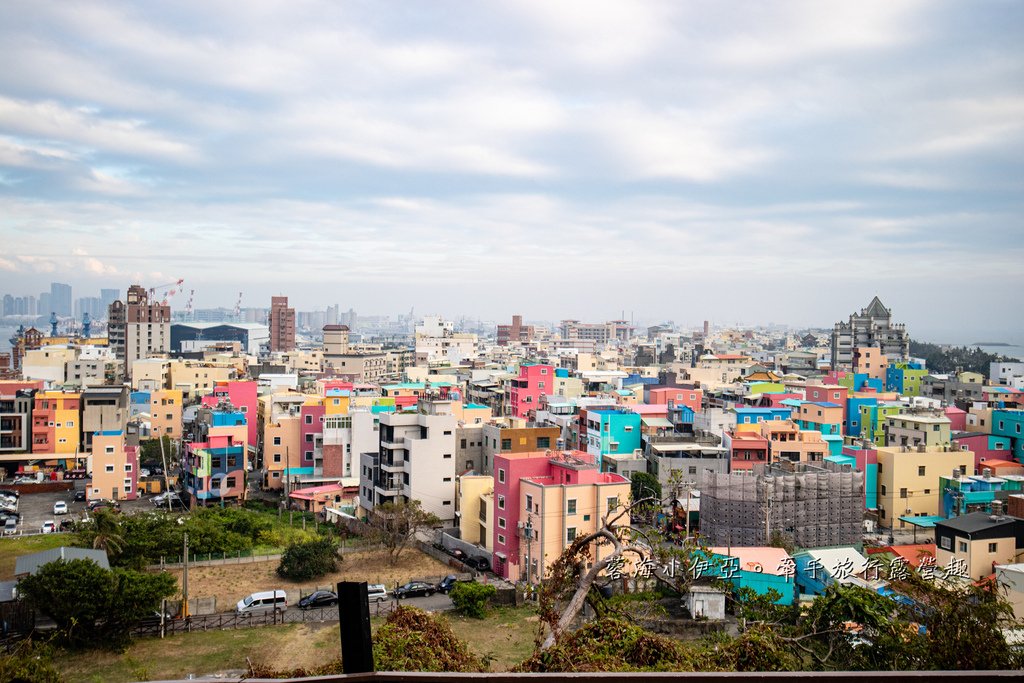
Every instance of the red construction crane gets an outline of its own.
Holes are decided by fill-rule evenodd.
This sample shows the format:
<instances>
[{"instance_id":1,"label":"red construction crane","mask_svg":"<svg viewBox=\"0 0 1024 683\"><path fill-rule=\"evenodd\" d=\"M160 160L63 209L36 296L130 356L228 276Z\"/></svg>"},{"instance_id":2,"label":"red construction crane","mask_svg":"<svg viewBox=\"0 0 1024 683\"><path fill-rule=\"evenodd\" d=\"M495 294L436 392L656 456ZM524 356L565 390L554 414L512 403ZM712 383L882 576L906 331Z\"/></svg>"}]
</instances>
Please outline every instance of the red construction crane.
<instances>
[{"instance_id":1,"label":"red construction crane","mask_svg":"<svg viewBox=\"0 0 1024 683\"><path fill-rule=\"evenodd\" d=\"M151 303L156 297L156 292L166 290L162 299L161 304L166 305L169 298L179 291L184 281L183 279L178 279L177 281L156 286L149 289L149 296Z\"/></svg>"}]
</instances>

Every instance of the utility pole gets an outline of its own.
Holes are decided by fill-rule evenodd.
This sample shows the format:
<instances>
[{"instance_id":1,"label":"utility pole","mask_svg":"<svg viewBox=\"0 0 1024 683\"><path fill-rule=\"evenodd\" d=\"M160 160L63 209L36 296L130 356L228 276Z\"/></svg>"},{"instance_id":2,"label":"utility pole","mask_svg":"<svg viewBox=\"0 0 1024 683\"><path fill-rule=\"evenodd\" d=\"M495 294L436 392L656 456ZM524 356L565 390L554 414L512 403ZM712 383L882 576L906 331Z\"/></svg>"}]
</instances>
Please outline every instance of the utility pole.
<instances>
[{"instance_id":1,"label":"utility pole","mask_svg":"<svg viewBox=\"0 0 1024 683\"><path fill-rule=\"evenodd\" d=\"M188 610L188 537L187 532L184 535L184 562L182 588L183 595L182 612L183 619L189 617Z\"/></svg>"},{"instance_id":2,"label":"utility pole","mask_svg":"<svg viewBox=\"0 0 1024 683\"><path fill-rule=\"evenodd\" d=\"M171 502L168 469L168 465L164 448L163 435L158 438L160 446L161 456L164 471L165 489L168 507L168 511L172 512L173 510Z\"/></svg>"},{"instance_id":3,"label":"utility pole","mask_svg":"<svg viewBox=\"0 0 1024 683\"><path fill-rule=\"evenodd\" d=\"M532 516L530 516L524 528L524 533L527 543L527 550L526 563L528 584L533 585L532 576L531 552L532 542L532 534L533 530L532 523Z\"/></svg>"}]
</instances>

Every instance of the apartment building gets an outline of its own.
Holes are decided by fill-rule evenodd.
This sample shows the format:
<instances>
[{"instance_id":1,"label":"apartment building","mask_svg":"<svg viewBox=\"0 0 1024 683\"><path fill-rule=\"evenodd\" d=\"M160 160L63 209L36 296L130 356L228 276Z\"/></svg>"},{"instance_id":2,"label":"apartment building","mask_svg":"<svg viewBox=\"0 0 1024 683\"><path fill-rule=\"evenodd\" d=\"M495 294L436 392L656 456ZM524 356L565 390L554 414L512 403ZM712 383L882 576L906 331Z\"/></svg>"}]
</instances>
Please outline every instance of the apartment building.
<instances>
[{"instance_id":1,"label":"apartment building","mask_svg":"<svg viewBox=\"0 0 1024 683\"><path fill-rule=\"evenodd\" d=\"M150 301L148 290L136 284L129 287L125 301L116 300L108 307L108 333L109 343L119 361L123 362L123 370L127 378L132 378L134 361L147 358L152 354L170 353L170 334L171 312L170 306L164 302Z\"/></svg>"},{"instance_id":2,"label":"apartment building","mask_svg":"<svg viewBox=\"0 0 1024 683\"><path fill-rule=\"evenodd\" d=\"M78 392L46 391L35 393L32 414L32 452L43 454L74 454L80 449L81 424L81 396Z\"/></svg>"},{"instance_id":3,"label":"apartment building","mask_svg":"<svg viewBox=\"0 0 1024 683\"><path fill-rule=\"evenodd\" d=\"M974 475L975 471L975 457L971 451L955 450L945 447L927 447L923 445L915 448L901 447L886 447L877 449L878 522L880 526L891 528L906 528L905 517L923 517L939 515L942 507L942 495L940 478L955 470L962 474Z\"/></svg>"},{"instance_id":4,"label":"apartment building","mask_svg":"<svg viewBox=\"0 0 1024 683\"><path fill-rule=\"evenodd\" d=\"M149 392L147 396L149 401L148 412L150 416L151 432L153 437L167 436L173 439L180 439L182 435L182 427L183 393L179 390L165 389Z\"/></svg>"},{"instance_id":5,"label":"apartment building","mask_svg":"<svg viewBox=\"0 0 1024 683\"><path fill-rule=\"evenodd\" d=\"M558 448L558 444L561 437L561 429L554 426L527 427L524 423L515 424L511 426L497 423L489 423L481 426L482 454L481 472L487 474L492 471L495 458L500 454L541 451Z\"/></svg>"},{"instance_id":6,"label":"apartment building","mask_svg":"<svg viewBox=\"0 0 1024 683\"><path fill-rule=\"evenodd\" d=\"M451 412L450 401L426 398L420 400L418 412L386 413L380 414L378 451L360 454L360 507L368 512L381 503L419 500L424 509L447 523L455 518L456 435L457 422Z\"/></svg>"},{"instance_id":7,"label":"apartment building","mask_svg":"<svg viewBox=\"0 0 1024 683\"><path fill-rule=\"evenodd\" d=\"M932 447L948 447L951 443L951 422L949 418L940 414L903 412L897 415L888 416L885 420L885 446L908 446L914 448L919 446Z\"/></svg>"},{"instance_id":8,"label":"apartment building","mask_svg":"<svg viewBox=\"0 0 1024 683\"><path fill-rule=\"evenodd\" d=\"M212 408L204 405L200 410L196 422L199 438L196 442L188 443L183 454L184 491L196 504L205 505L245 500L247 488L247 434L246 415L226 405Z\"/></svg>"},{"instance_id":9,"label":"apartment building","mask_svg":"<svg viewBox=\"0 0 1024 683\"><path fill-rule=\"evenodd\" d=\"M92 451L87 460L87 469L92 479L90 485L86 490L87 500L135 500L138 496L138 447L125 445L125 432L121 430L108 430L90 434Z\"/></svg>"},{"instance_id":10,"label":"apartment building","mask_svg":"<svg viewBox=\"0 0 1024 683\"><path fill-rule=\"evenodd\" d=\"M295 347L296 322L295 309L288 306L288 296L272 296L270 312L268 316L269 330L269 349L271 353L293 351Z\"/></svg>"},{"instance_id":11,"label":"apartment building","mask_svg":"<svg viewBox=\"0 0 1024 683\"><path fill-rule=\"evenodd\" d=\"M554 393L554 367L546 364L525 363L519 366L519 375L510 380L507 387L505 406L508 415L516 418L529 419L540 408L541 396Z\"/></svg>"},{"instance_id":12,"label":"apartment building","mask_svg":"<svg viewBox=\"0 0 1024 683\"><path fill-rule=\"evenodd\" d=\"M853 366L854 350L875 347L885 358L905 361L909 355L909 336L903 324L892 323L892 315L876 295L866 308L849 316L848 322L836 322L831 337L831 368L835 370L843 367L848 368Z\"/></svg>"},{"instance_id":13,"label":"apartment building","mask_svg":"<svg viewBox=\"0 0 1024 683\"><path fill-rule=\"evenodd\" d=\"M80 393L82 444L83 450L91 451L93 434L97 432L110 431L125 431L130 410L129 401L129 391L126 385L87 388Z\"/></svg>"},{"instance_id":14,"label":"apartment building","mask_svg":"<svg viewBox=\"0 0 1024 683\"><path fill-rule=\"evenodd\" d=\"M981 580L995 572L995 566L1018 563L1024 553L1024 520L1014 517L1002 515L993 515L983 512L974 512L935 523L936 565L947 568L954 559L966 566L969 580Z\"/></svg>"}]
</instances>

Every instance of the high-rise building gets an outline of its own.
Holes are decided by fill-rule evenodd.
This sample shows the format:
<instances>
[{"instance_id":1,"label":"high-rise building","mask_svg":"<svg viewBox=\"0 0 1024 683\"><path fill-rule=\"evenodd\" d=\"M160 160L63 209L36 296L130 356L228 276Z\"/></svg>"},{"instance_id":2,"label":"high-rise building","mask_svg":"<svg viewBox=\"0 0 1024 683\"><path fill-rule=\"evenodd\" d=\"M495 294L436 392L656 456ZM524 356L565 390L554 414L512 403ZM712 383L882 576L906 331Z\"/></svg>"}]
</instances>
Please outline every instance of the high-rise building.
<instances>
[{"instance_id":1,"label":"high-rise building","mask_svg":"<svg viewBox=\"0 0 1024 683\"><path fill-rule=\"evenodd\" d=\"M128 290L125 304L118 300L111 304L108 313L108 330L109 344L114 350L116 357L124 363L124 376L130 379L132 364L137 360L147 358L153 353L166 353L170 351L170 333L171 313L169 304L149 300L147 290L139 285L132 285Z\"/></svg>"},{"instance_id":2,"label":"high-rise building","mask_svg":"<svg viewBox=\"0 0 1024 683\"><path fill-rule=\"evenodd\" d=\"M50 285L50 304L52 308L52 312L58 316L71 317L73 313L72 289L70 285L55 282Z\"/></svg>"},{"instance_id":3,"label":"high-rise building","mask_svg":"<svg viewBox=\"0 0 1024 683\"><path fill-rule=\"evenodd\" d=\"M269 347L271 352L295 350L295 341L296 319L295 308L288 308L288 299L285 295L272 297L269 319L270 336Z\"/></svg>"},{"instance_id":4,"label":"high-rise building","mask_svg":"<svg viewBox=\"0 0 1024 683\"><path fill-rule=\"evenodd\" d=\"M120 297L120 289L105 288L100 290L100 294L102 315L105 316L108 310L110 305Z\"/></svg>"},{"instance_id":5,"label":"high-rise building","mask_svg":"<svg viewBox=\"0 0 1024 683\"><path fill-rule=\"evenodd\" d=\"M49 292L40 293L37 305L37 313L40 315L48 315L52 312L51 305L51 296Z\"/></svg>"}]
</instances>

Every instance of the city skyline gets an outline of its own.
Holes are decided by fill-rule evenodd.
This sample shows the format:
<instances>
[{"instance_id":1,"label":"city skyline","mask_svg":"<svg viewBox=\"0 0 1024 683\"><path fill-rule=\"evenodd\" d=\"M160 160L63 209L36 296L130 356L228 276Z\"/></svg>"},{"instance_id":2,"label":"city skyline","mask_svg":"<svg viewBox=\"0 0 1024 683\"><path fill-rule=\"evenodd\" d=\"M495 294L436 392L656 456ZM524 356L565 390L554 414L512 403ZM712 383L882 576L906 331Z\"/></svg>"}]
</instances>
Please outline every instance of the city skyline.
<instances>
[{"instance_id":1,"label":"city skyline","mask_svg":"<svg viewBox=\"0 0 1024 683\"><path fill-rule=\"evenodd\" d=\"M0 8L0 30L10 65L0 80L0 291L37 293L53 278L92 291L109 284L150 286L184 277L198 308L233 307L240 289L248 307L285 293L302 309L344 302L360 311L415 310L454 316L606 319L622 309L644 319L731 319L828 327L878 294L911 331L932 338L964 330L1021 340L1016 293L1024 285L1020 179L1024 144L1022 5L999 1L979 8L948 3L667 3L433 3L429 8L257 2L241 18L234 6L184 2L168 7L116 3L9 3Z\"/></svg>"}]
</instances>

